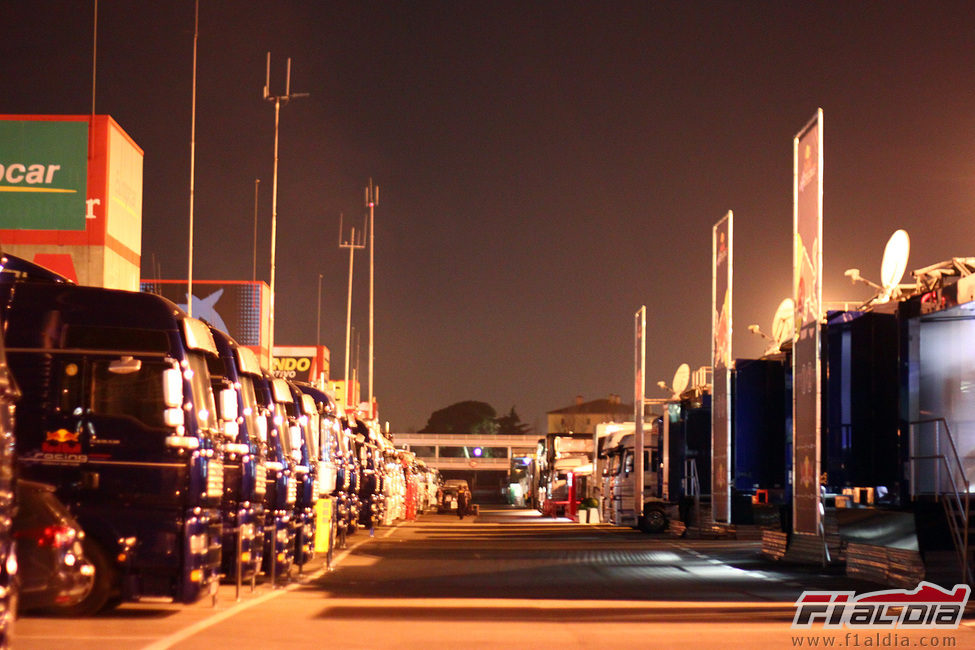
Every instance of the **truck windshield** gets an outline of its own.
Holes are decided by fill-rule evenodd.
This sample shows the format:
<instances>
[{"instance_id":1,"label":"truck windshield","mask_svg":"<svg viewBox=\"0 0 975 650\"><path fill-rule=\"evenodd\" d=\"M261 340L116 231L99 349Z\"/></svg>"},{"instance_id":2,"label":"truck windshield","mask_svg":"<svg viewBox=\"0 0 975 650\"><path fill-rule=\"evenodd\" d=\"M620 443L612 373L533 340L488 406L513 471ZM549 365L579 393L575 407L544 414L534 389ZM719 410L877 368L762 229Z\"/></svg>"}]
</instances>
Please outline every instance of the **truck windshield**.
<instances>
[{"instance_id":1,"label":"truck windshield","mask_svg":"<svg viewBox=\"0 0 975 650\"><path fill-rule=\"evenodd\" d=\"M89 407L92 414L132 418L149 427L162 428L166 426L163 418L166 407L163 395L163 371L172 367L169 363L162 362L142 361L141 366L138 370L122 373L114 372L110 369L114 359L103 359L90 362ZM79 394L82 378L75 363L65 365L61 399L61 409L69 412L79 405Z\"/></svg>"},{"instance_id":2,"label":"truck windshield","mask_svg":"<svg viewBox=\"0 0 975 650\"><path fill-rule=\"evenodd\" d=\"M321 426L321 417L317 412L306 416L305 435L305 443L308 449L310 462L315 462L320 459L320 452L319 445Z\"/></svg>"},{"instance_id":3,"label":"truck windshield","mask_svg":"<svg viewBox=\"0 0 975 650\"><path fill-rule=\"evenodd\" d=\"M244 408L243 416L245 420L250 440L255 444L259 444L263 442L260 438L258 424L259 412L252 378L246 375L241 375L239 384L240 383Z\"/></svg>"},{"instance_id":4,"label":"truck windshield","mask_svg":"<svg viewBox=\"0 0 975 650\"><path fill-rule=\"evenodd\" d=\"M323 416L322 420L321 437L322 458L327 461L332 461L338 451L338 445L339 441L342 437L341 426L339 422L336 418L329 416Z\"/></svg>"},{"instance_id":5,"label":"truck windshield","mask_svg":"<svg viewBox=\"0 0 975 650\"><path fill-rule=\"evenodd\" d=\"M209 373L204 355L199 352L191 351L187 353L187 358L192 374L190 381L192 389L193 401L196 409L199 426L204 429L208 429L211 436L218 430L214 400L209 378Z\"/></svg>"},{"instance_id":6,"label":"truck windshield","mask_svg":"<svg viewBox=\"0 0 975 650\"><path fill-rule=\"evenodd\" d=\"M292 449L291 439L289 427L290 422L284 404L278 402L274 403L275 422L281 446L285 456L290 457Z\"/></svg>"}]
</instances>

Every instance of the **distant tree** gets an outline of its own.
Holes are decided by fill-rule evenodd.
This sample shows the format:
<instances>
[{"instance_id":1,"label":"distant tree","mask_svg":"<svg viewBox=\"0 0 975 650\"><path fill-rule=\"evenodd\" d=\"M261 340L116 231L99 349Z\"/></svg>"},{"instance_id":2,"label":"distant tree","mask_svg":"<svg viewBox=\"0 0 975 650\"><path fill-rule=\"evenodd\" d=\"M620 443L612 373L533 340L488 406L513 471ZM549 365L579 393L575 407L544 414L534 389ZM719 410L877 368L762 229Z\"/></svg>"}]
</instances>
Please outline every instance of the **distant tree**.
<instances>
[{"instance_id":1,"label":"distant tree","mask_svg":"<svg viewBox=\"0 0 975 650\"><path fill-rule=\"evenodd\" d=\"M491 432L497 415L496 410L487 403L476 401L462 401L439 410L431 414L425 427L419 433L482 433Z\"/></svg>"},{"instance_id":2,"label":"distant tree","mask_svg":"<svg viewBox=\"0 0 975 650\"><path fill-rule=\"evenodd\" d=\"M492 419L486 419L474 425L471 433L477 435L496 435L499 431L499 427L496 421Z\"/></svg>"},{"instance_id":3,"label":"distant tree","mask_svg":"<svg viewBox=\"0 0 975 650\"><path fill-rule=\"evenodd\" d=\"M498 433L505 435L522 435L532 432L528 424L521 422L520 418L516 412L515 408L513 405L508 414L500 417L496 418L495 422L498 428Z\"/></svg>"}]
</instances>

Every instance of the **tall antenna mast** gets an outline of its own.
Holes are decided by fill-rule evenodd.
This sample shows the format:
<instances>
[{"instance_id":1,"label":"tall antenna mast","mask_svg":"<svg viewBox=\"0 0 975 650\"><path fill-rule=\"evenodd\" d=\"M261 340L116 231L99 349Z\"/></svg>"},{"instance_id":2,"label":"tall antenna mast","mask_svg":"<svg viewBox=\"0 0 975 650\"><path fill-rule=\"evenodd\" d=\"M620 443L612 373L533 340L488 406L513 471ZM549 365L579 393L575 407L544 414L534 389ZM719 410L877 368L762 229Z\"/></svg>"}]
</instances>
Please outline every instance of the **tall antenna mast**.
<instances>
[{"instance_id":1,"label":"tall antenna mast","mask_svg":"<svg viewBox=\"0 0 975 650\"><path fill-rule=\"evenodd\" d=\"M91 114L93 117L96 113L96 81L97 59L97 43L98 9L98 0L94 0L93 29L93 41L92 64L92 103Z\"/></svg>"},{"instance_id":2,"label":"tall antenna mast","mask_svg":"<svg viewBox=\"0 0 975 650\"><path fill-rule=\"evenodd\" d=\"M369 329L368 380L368 395L367 400L371 409L373 408L374 360L374 238L374 209L379 203L379 187L373 184L371 177L365 190L365 203L369 210L369 235L370 269L369 287L370 291L369 312Z\"/></svg>"},{"instance_id":3,"label":"tall antenna mast","mask_svg":"<svg viewBox=\"0 0 975 650\"><path fill-rule=\"evenodd\" d=\"M348 240L342 240L343 220L343 215L340 215L339 247L349 249L349 264L346 331L345 352L345 371L344 375L345 387L345 408L350 409L351 393L349 370L350 366L351 322L352 295L353 281L354 255L355 250L364 248L366 244L356 241L355 227L351 227L351 234Z\"/></svg>"},{"instance_id":4,"label":"tall antenna mast","mask_svg":"<svg viewBox=\"0 0 975 650\"><path fill-rule=\"evenodd\" d=\"M198 20L199 0L196 0L195 5L194 37L193 44L192 106L191 129L191 139L190 148L191 154L190 173L189 210L188 272L187 297L187 314L192 317L192 307L193 291L192 287L193 277L194 202L195 182L195 138L196 116L196 90L197 60Z\"/></svg>"},{"instance_id":5,"label":"tall antenna mast","mask_svg":"<svg viewBox=\"0 0 975 650\"><path fill-rule=\"evenodd\" d=\"M258 200L260 179L255 179L254 190L254 214L253 237L253 256L252 277L252 281L256 282L257 243L258 208Z\"/></svg>"},{"instance_id":6,"label":"tall antenna mast","mask_svg":"<svg viewBox=\"0 0 975 650\"><path fill-rule=\"evenodd\" d=\"M275 296L276 246L277 194L278 177L279 121L280 107L282 103L286 104L292 99L307 97L307 93L290 94L290 81L291 61L290 56L287 60L285 95L270 95L269 91L270 79L270 52L268 52L266 66L266 80L263 91L264 101L274 102L275 112L274 159L272 189L272 219L271 242L270 294L269 353L269 360L273 360L274 340Z\"/></svg>"}]
</instances>

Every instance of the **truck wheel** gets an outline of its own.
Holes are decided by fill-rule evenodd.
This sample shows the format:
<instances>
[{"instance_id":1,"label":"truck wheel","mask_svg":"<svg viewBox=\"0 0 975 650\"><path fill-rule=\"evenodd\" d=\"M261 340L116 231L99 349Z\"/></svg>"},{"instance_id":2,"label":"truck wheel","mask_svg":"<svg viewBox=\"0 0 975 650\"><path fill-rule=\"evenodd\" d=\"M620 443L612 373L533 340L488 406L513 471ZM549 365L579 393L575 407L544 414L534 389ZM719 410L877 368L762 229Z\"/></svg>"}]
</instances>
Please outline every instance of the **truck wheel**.
<instances>
[{"instance_id":1,"label":"truck wheel","mask_svg":"<svg viewBox=\"0 0 975 650\"><path fill-rule=\"evenodd\" d=\"M115 592L115 570L103 549L95 542L89 538L85 538L82 543L87 560L93 565L95 570L92 588L83 600L74 605L68 606L55 606L50 610L54 615L70 617L81 617L93 615L100 611L113 608L122 602Z\"/></svg>"},{"instance_id":2,"label":"truck wheel","mask_svg":"<svg viewBox=\"0 0 975 650\"><path fill-rule=\"evenodd\" d=\"M640 530L646 533L656 533L663 532L668 526L668 521L664 512L656 508L645 511L644 517L640 517L638 526Z\"/></svg>"}]
</instances>

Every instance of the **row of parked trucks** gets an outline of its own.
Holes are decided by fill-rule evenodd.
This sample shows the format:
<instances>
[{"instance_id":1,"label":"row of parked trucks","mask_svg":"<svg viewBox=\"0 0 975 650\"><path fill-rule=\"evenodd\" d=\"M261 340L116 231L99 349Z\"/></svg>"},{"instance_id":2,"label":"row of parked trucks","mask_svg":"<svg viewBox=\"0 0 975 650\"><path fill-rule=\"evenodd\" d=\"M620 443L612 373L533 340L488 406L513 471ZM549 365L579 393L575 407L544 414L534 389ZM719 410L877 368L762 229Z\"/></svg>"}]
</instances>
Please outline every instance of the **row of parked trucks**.
<instances>
[{"instance_id":1,"label":"row of parked trucks","mask_svg":"<svg viewBox=\"0 0 975 650\"><path fill-rule=\"evenodd\" d=\"M531 473L538 477L536 505L543 511L574 516L573 503L579 504L586 497L595 498L599 504L599 521L636 528L649 532L664 531L672 520L686 520L692 516L691 505L703 494L708 494L710 470L710 395L708 385L694 385L680 397L665 403L666 414L649 416L644 426L644 481L643 512L637 515L634 494L635 427L633 421L598 423L594 434L566 433L549 433L540 443Z\"/></svg>"},{"instance_id":2,"label":"row of parked trucks","mask_svg":"<svg viewBox=\"0 0 975 650\"><path fill-rule=\"evenodd\" d=\"M929 576L941 573L975 584L975 521L970 503L975 486L975 366L971 343L975 330L975 258L957 258L914 272L916 283L892 302L869 302L855 309L828 311L821 320L821 423L818 485L824 529L817 535L794 533L794 486L807 469L793 467L792 341L777 346L758 359L736 359L731 376L731 451L729 462L730 517L724 522L714 522L711 511L711 387L702 382L670 400L653 400L663 413L644 420L644 508L639 514L634 507L634 423L600 424L581 460L559 440L573 440L573 434L549 434L539 445L535 490L539 507L546 500L564 499L568 483L588 483L575 497L599 496L603 521L655 532L677 519L687 525L712 526L717 523L776 531L785 537L764 539L814 561L842 561L848 546L882 557L888 548L922 560Z\"/></svg>"},{"instance_id":3,"label":"row of parked trucks","mask_svg":"<svg viewBox=\"0 0 975 650\"><path fill-rule=\"evenodd\" d=\"M49 484L84 529L83 552L95 569L93 586L81 601L56 606L62 613L85 615L122 602L157 596L188 604L215 593L220 580L251 580L261 575L278 582L322 552L329 553L359 528L386 524L434 505L438 475L413 456L396 448L376 423L342 412L330 394L314 386L273 377L250 350L203 321L192 318L158 295L75 285L41 267L7 255L0 276L0 308L8 368L19 391L11 444L18 477Z\"/></svg>"}]
</instances>

